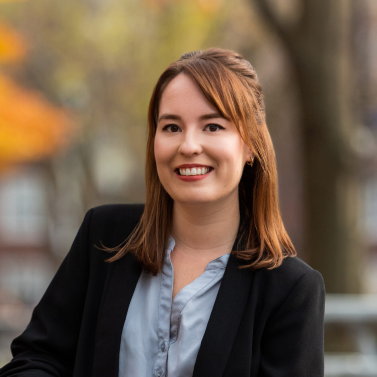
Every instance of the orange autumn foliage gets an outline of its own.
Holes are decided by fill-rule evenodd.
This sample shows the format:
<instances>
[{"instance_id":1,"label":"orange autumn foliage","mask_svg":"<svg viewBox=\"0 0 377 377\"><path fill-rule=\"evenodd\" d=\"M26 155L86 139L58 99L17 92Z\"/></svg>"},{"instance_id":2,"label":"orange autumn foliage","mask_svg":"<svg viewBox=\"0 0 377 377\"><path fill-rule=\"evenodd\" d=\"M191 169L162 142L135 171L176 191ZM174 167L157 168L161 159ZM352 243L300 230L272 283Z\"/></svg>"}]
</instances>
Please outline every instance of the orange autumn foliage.
<instances>
[{"instance_id":1,"label":"orange autumn foliage","mask_svg":"<svg viewBox=\"0 0 377 377\"><path fill-rule=\"evenodd\" d=\"M0 172L13 168L19 163L36 160L55 154L69 143L69 137L75 129L75 123L66 111L53 105L38 92L24 89L9 78L0 73ZM10 63L22 60L26 55L27 45L21 36L14 30L0 23L0 63Z\"/></svg>"},{"instance_id":2,"label":"orange autumn foliage","mask_svg":"<svg viewBox=\"0 0 377 377\"><path fill-rule=\"evenodd\" d=\"M12 29L5 25L0 22L0 62L11 62L20 60L24 58L26 54L26 43L21 36Z\"/></svg>"},{"instance_id":3,"label":"orange autumn foliage","mask_svg":"<svg viewBox=\"0 0 377 377\"><path fill-rule=\"evenodd\" d=\"M37 92L27 91L17 85L9 79L4 76L0 75L0 170L6 165L38 159L54 154L68 143L68 136L71 132L73 128L73 122L64 111L53 106Z\"/></svg>"}]
</instances>

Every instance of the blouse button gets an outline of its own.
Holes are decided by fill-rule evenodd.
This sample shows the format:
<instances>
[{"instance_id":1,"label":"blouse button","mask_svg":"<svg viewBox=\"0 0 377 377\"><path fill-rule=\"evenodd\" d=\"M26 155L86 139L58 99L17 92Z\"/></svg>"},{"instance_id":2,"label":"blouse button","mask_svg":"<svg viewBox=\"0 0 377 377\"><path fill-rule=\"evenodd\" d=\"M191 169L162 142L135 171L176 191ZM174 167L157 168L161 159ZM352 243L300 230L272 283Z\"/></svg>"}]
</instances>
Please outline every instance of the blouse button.
<instances>
[{"instance_id":1,"label":"blouse button","mask_svg":"<svg viewBox=\"0 0 377 377\"><path fill-rule=\"evenodd\" d=\"M161 352L164 352L165 350L165 343L161 343L160 348Z\"/></svg>"},{"instance_id":2,"label":"blouse button","mask_svg":"<svg viewBox=\"0 0 377 377\"><path fill-rule=\"evenodd\" d=\"M156 375L159 377L161 377L163 373L163 371L161 367L159 367L156 371Z\"/></svg>"}]
</instances>

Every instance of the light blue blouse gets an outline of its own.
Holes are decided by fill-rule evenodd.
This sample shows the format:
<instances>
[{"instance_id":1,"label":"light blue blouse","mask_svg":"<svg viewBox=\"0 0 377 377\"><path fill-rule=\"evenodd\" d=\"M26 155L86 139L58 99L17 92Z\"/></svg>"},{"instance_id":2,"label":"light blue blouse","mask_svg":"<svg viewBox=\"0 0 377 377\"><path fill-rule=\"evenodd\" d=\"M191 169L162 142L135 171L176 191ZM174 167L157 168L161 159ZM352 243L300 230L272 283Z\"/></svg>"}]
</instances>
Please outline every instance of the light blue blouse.
<instances>
[{"instance_id":1,"label":"light blue blouse","mask_svg":"<svg viewBox=\"0 0 377 377\"><path fill-rule=\"evenodd\" d=\"M143 271L139 279L130 304L122 333L119 362L119 377L127 377L131 376L146 377L178 376L183 377L192 376L197 355L222 279L230 254L226 254L208 263L202 275L186 286L172 299L174 273L170 255L175 245L174 239L170 236L162 272L155 277Z\"/></svg>"}]
</instances>

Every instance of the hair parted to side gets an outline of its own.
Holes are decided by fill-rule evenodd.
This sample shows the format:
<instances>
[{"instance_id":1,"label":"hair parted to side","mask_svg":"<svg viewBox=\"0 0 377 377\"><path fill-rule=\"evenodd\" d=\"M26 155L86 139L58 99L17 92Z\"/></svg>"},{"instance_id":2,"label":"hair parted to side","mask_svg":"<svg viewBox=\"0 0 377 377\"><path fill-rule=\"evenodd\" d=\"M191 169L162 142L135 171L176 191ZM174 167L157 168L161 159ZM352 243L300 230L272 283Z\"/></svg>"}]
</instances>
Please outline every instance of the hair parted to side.
<instances>
[{"instance_id":1,"label":"hair parted to side","mask_svg":"<svg viewBox=\"0 0 377 377\"><path fill-rule=\"evenodd\" d=\"M122 246L104 249L117 253L107 261L111 262L119 259L129 252L133 253L147 271L156 275L162 268L165 256L165 251L170 234L173 200L165 190L159 179L154 154L154 142L157 124L159 105L163 91L172 80L182 72L194 80L212 105L226 118L235 124L243 140L251 149L255 156L253 166L245 165L239 186L240 205L245 210L244 222L240 224L239 237L245 240L245 249L240 251L232 250L237 257L250 262L241 267L254 269L265 268L271 269L280 266L284 258L297 255L294 247L284 227L280 213L278 199L277 173L274 148L265 120L265 110L262 89L258 82L256 72L249 62L236 52L215 48L186 53L178 60L170 65L161 75L153 91L149 106L148 117L148 134L146 164L146 200L145 207L141 220Z\"/></svg>"}]
</instances>

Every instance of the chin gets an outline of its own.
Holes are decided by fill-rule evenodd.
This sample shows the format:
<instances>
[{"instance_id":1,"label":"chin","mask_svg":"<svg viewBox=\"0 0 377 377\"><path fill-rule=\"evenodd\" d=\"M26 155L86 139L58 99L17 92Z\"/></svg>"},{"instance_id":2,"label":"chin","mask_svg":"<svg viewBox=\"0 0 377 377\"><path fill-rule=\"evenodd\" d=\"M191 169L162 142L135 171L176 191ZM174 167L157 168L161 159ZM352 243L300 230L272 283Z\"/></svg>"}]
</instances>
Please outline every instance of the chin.
<instances>
[{"instance_id":1,"label":"chin","mask_svg":"<svg viewBox=\"0 0 377 377\"><path fill-rule=\"evenodd\" d=\"M207 204L215 202L219 199L221 199L222 198L217 198L212 195L208 195L208 193L201 195L198 193L187 193L186 195L182 192L178 193L180 194L174 195L170 195L172 198L174 202L180 203L184 205L200 205Z\"/></svg>"},{"instance_id":2,"label":"chin","mask_svg":"<svg viewBox=\"0 0 377 377\"><path fill-rule=\"evenodd\" d=\"M197 200L199 199L193 200L174 200L173 198L174 202L179 203L183 205L189 206L193 206L204 205L209 204L215 202L212 200Z\"/></svg>"}]
</instances>

